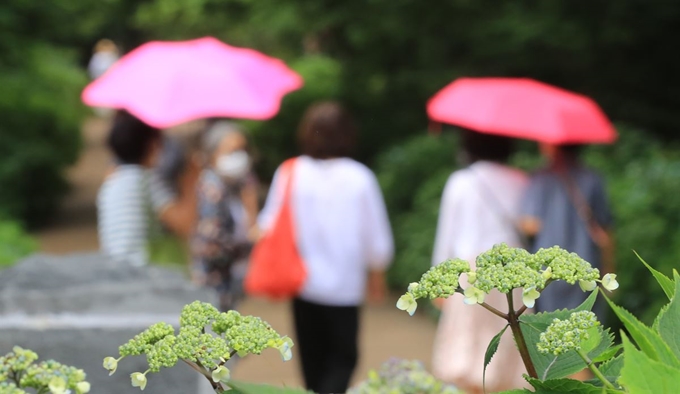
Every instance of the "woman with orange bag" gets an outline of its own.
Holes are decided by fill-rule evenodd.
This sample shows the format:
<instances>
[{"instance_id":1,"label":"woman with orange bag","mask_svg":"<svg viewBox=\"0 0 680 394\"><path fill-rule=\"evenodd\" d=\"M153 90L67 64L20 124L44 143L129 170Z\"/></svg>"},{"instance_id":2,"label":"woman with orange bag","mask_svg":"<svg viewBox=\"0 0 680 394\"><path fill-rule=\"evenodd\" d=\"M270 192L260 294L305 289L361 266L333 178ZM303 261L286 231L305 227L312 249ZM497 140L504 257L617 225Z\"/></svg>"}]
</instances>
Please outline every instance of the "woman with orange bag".
<instances>
[{"instance_id":1,"label":"woman with orange bag","mask_svg":"<svg viewBox=\"0 0 680 394\"><path fill-rule=\"evenodd\" d=\"M296 158L288 168L292 179L291 188L287 188L282 169L277 170L266 204L259 218L259 224L264 233L272 227L288 189L297 249L305 267L306 277L299 294L293 301L293 316L306 388L317 393L341 393L346 391L358 359L359 306L364 302L367 287L371 301L383 301L386 291L384 272L393 257L393 239L384 201L376 178L368 168L349 157L355 147L356 129L350 115L336 102L322 102L311 106L304 115L298 135L303 155Z\"/></svg>"}]
</instances>

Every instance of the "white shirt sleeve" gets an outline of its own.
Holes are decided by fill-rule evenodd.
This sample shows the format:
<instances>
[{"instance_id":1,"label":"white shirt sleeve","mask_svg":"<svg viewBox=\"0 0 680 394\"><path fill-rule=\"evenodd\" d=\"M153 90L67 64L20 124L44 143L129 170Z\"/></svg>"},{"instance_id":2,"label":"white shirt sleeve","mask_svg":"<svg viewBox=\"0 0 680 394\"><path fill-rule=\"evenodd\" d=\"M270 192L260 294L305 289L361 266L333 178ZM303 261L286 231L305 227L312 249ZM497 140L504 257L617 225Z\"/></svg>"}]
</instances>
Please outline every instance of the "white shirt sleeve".
<instances>
[{"instance_id":1,"label":"white shirt sleeve","mask_svg":"<svg viewBox=\"0 0 680 394\"><path fill-rule=\"evenodd\" d=\"M456 222L456 208L461 196L456 187L456 176L455 174L448 178L441 200L439 214L432 260L432 265L435 266L452 257L457 255L452 245L458 235L457 231L460 227Z\"/></svg>"},{"instance_id":2,"label":"white shirt sleeve","mask_svg":"<svg viewBox=\"0 0 680 394\"><path fill-rule=\"evenodd\" d=\"M283 186L282 182L284 181L281 176L281 165L276 171L272 180L264 206L258 217L258 225L261 231L265 232L271 228L283 202Z\"/></svg>"},{"instance_id":3,"label":"white shirt sleeve","mask_svg":"<svg viewBox=\"0 0 680 394\"><path fill-rule=\"evenodd\" d=\"M394 252L394 243L389 219L384 201L378 182L374 175L371 172L366 194L363 217L365 218L364 222L364 240L367 242L365 259L369 268L373 270L384 270L389 266L393 258Z\"/></svg>"}]
</instances>

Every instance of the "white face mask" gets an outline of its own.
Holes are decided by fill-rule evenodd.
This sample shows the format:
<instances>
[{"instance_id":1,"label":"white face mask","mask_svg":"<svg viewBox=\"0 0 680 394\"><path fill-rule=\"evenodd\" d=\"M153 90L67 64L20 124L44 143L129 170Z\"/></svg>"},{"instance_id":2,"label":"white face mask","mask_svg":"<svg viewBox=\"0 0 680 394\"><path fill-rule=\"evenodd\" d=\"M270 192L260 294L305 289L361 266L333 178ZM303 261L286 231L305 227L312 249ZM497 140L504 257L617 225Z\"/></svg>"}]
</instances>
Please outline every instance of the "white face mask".
<instances>
[{"instance_id":1,"label":"white face mask","mask_svg":"<svg viewBox=\"0 0 680 394\"><path fill-rule=\"evenodd\" d=\"M238 151L235 151L229 154L219 156L216 161L216 170L219 175L226 178L234 180L239 180L245 177L248 173L251 165L249 156L243 149Z\"/></svg>"}]
</instances>

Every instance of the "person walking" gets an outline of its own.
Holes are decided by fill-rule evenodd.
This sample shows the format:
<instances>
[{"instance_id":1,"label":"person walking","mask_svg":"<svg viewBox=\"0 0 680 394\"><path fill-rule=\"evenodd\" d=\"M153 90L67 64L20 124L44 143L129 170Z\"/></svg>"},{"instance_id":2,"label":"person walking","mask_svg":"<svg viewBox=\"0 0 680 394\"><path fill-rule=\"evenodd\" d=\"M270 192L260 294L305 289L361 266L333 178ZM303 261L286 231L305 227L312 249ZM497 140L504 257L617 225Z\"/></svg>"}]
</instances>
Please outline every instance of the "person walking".
<instances>
[{"instance_id":1,"label":"person walking","mask_svg":"<svg viewBox=\"0 0 680 394\"><path fill-rule=\"evenodd\" d=\"M309 107L302 120L298 134L302 155L294 159L291 200L298 250L305 264L307 277L300 294L292 301L293 317L305 385L308 389L318 393L345 393L358 360L359 311L368 293L369 300L376 302L384 300L386 289L384 274L393 257L393 238L383 198L375 175L365 166L350 158L356 144L356 127L348 112L337 102L320 102ZM276 173L264 208L259 219L260 228L265 233L271 227L282 204L285 182L278 169Z\"/></svg>"},{"instance_id":2,"label":"person walking","mask_svg":"<svg viewBox=\"0 0 680 394\"><path fill-rule=\"evenodd\" d=\"M98 222L98 232L101 250L116 260L127 261L140 267L149 262L149 243L153 234L154 224L160 222L177 234L185 237L189 234L195 210L195 193L189 192L195 188L196 174L190 169L182 176L179 194L173 192L171 187L162 180L154 169L158 163L161 147L161 135L159 130L148 125L125 111L119 111L114 119L107 143L115 157L115 165L107 175L98 193L97 200Z\"/></svg>"},{"instance_id":3,"label":"person walking","mask_svg":"<svg viewBox=\"0 0 680 394\"><path fill-rule=\"evenodd\" d=\"M522 247L522 239L516 224L518 218L520 199L528 183L528 178L524 173L506 164L513 150L513 143L511 139L464 130L462 136L462 155L467 167L452 173L447 182L442 196L432 261L436 265L448 259L459 258L466 260L474 267L476 256L499 243L505 243L512 247ZM487 345L496 334L502 330L506 322L482 308L463 304L462 294L457 293L447 299L434 301L442 310L434 343L433 358L433 373L437 378L455 385L468 394L483 393L483 379L484 357ZM493 392L522 387L527 384L521 377L525 371L519 354L510 335L502 337L497 353L486 370L486 392ZM485 302L502 311L507 312L508 307L505 295L494 290L486 297ZM521 307L521 293L513 299L517 301L516 309ZM467 276L461 275L461 284L465 287Z\"/></svg>"},{"instance_id":4,"label":"person walking","mask_svg":"<svg viewBox=\"0 0 680 394\"><path fill-rule=\"evenodd\" d=\"M582 145L560 145L540 144L541 152L549 161L548 166L534 174L522 201L520 222L522 229L533 241L531 246L532 252L556 245L577 254L603 273L614 273L614 246L612 232L613 219L602 177L583 165L579 157ZM552 311L565 308L572 309L581 304L590 295L576 286L559 281L547 287L536 302L536 311ZM601 321L604 317L604 302L599 298L593 310Z\"/></svg>"},{"instance_id":5,"label":"person walking","mask_svg":"<svg viewBox=\"0 0 680 394\"><path fill-rule=\"evenodd\" d=\"M192 278L195 283L210 286L219 293L219 309L225 312L236 308L243 295L242 283L248 256L252 246L249 233L255 224L257 213L257 181L251 170L252 161L245 135L236 124L226 121L217 121L208 129L203 139L203 153L206 157L205 166L200 176L197 187L198 199L196 226L191 244L192 260Z\"/></svg>"}]
</instances>

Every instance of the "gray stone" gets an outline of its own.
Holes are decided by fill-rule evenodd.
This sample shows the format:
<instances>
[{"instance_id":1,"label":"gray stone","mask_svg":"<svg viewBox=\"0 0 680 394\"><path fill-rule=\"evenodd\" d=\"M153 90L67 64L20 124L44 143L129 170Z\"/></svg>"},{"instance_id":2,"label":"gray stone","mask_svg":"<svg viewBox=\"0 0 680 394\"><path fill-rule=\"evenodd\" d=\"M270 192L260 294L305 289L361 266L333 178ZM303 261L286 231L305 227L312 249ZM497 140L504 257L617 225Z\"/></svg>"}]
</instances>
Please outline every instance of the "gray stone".
<instances>
[{"instance_id":1,"label":"gray stone","mask_svg":"<svg viewBox=\"0 0 680 394\"><path fill-rule=\"evenodd\" d=\"M132 393L139 389L130 386L130 372L144 372L148 367L144 357L125 358L119 365L118 371L110 378L101 365L105 356L117 356L118 347L151 324L162 321L178 326L181 307L198 299L215 304L215 295L209 290L196 287L186 280L181 272L155 266L135 267L111 260L99 254L76 254L60 257L41 255L33 256L0 273L0 354L6 354L15 344L36 351L42 359L52 359L84 369L92 386L92 393L111 394ZM179 365L171 369L164 369L159 374L148 374L149 382L145 394L191 394L205 391L204 379L186 365Z\"/></svg>"}]
</instances>

